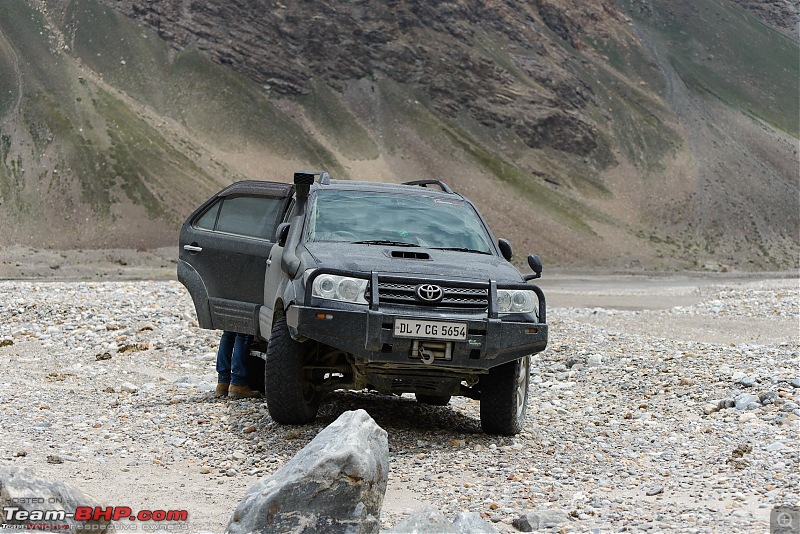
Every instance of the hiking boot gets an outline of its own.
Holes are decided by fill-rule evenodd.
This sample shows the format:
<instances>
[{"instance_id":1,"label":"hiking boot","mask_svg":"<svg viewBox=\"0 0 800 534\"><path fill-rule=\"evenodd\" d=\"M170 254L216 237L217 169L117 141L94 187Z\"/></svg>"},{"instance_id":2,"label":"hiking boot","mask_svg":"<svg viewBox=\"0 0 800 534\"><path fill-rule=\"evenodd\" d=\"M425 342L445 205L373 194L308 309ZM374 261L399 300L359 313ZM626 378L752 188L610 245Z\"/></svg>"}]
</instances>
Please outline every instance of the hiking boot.
<instances>
[{"instance_id":1,"label":"hiking boot","mask_svg":"<svg viewBox=\"0 0 800 534\"><path fill-rule=\"evenodd\" d=\"M242 385L230 384L228 391L228 397L236 399L247 398L257 398L261 396L261 392L251 390L248 386Z\"/></svg>"},{"instance_id":2,"label":"hiking boot","mask_svg":"<svg viewBox=\"0 0 800 534\"><path fill-rule=\"evenodd\" d=\"M220 382L216 384L215 395L217 397L224 397L228 395L229 387L229 383L221 382Z\"/></svg>"}]
</instances>

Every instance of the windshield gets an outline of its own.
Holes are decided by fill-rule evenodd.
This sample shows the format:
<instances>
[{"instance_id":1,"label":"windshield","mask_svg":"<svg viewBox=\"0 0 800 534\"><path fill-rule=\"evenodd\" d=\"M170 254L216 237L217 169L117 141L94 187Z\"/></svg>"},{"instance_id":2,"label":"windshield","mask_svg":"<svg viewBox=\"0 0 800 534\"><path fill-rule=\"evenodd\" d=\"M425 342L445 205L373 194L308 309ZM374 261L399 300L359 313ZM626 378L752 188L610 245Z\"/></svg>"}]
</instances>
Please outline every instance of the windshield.
<instances>
[{"instance_id":1,"label":"windshield","mask_svg":"<svg viewBox=\"0 0 800 534\"><path fill-rule=\"evenodd\" d=\"M460 250L491 254L489 239L481 220L472 206L459 198L447 199L437 196L413 195L401 195L384 192L334 191L319 191L315 197L307 227L307 242L340 242L378 244Z\"/></svg>"}]
</instances>

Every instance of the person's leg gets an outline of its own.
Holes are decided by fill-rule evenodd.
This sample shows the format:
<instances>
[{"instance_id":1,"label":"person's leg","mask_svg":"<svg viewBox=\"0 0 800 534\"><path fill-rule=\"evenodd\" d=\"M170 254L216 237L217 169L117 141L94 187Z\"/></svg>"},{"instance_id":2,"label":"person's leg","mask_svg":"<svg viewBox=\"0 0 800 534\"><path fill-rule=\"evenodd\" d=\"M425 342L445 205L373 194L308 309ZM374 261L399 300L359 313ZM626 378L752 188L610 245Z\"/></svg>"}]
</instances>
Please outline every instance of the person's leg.
<instances>
[{"instance_id":1,"label":"person's leg","mask_svg":"<svg viewBox=\"0 0 800 534\"><path fill-rule=\"evenodd\" d=\"M236 335L231 362L231 383L238 385L247 385L247 378L246 359L249 355L252 336L240 333Z\"/></svg>"},{"instance_id":2,"label":"person's leg","mask_svg":"<svg viewBox=\"0 0 800 534\"><path fill-rule=\"evenodd\" d=\"M251 398L260 396L260 392L250 390L247 381L247 377L246 358L249 357L252 336L244 334L237 334L235 342L231 364L231 382L229 390L229 396L236 398Z\"/></svg>"},{"instance_id":3,"label":"person's leg","mask_svg":"<svg viewBox=\"0 0 800 534\"><path fill-rule=\"evenodd\" d=\"M225 395L228 391L228 385L231 380L232 355L234 348L236 335L234 332L224 331L221 337L217 355L216 366L216 370L218 374L218 384L215 392L220 395Z\"/></svg>"}]
</instances>

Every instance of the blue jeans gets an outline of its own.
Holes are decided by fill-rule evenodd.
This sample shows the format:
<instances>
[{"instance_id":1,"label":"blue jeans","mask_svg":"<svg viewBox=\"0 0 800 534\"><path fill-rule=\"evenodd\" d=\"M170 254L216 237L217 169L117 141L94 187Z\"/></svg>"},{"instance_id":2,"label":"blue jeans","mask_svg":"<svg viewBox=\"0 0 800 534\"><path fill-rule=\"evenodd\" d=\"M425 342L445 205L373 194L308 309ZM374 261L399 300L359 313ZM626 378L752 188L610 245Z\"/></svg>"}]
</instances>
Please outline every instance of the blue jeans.
<instances>
[{"instance_id":1,"label":"blue jeans","mask_svg":"<svg viewBox=\"0 0 800 534\"><path fill-rule=\"evenodd\" d=\"M218 382L244 386L247 385L247 372L245 360L249 355L251 343L253 336L229 331L224 331L221 337L217 356L216 369L218 373Z\"/></svg>"}]
</instances>

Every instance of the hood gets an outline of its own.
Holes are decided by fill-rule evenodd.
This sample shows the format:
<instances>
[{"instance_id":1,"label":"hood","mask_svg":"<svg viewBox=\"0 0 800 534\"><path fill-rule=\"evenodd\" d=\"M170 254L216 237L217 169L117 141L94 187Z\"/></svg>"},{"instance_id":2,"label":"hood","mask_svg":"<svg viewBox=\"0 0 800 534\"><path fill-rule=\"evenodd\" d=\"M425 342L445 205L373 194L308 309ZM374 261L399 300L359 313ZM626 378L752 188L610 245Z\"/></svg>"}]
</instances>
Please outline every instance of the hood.
<instances>
[{"instance_id":1,"label":"hood","mask_svg":"<svg viewBox=\"0 0 800 534\"><path fill-rule=\"evenodd\" d=\"M502 258L493 255L467 252L438 250L419 247L395 247L391 246L342 243L316 242L302 245L315 262L317 268L328 268L364 272L375 271L381 273L404 276L437 277L468 281L487 281L491 279L504 283L514 283L523 281L522 277L516 269ZM314 267L307 263L306 268Z\"/></svg>"}]
</instances>

